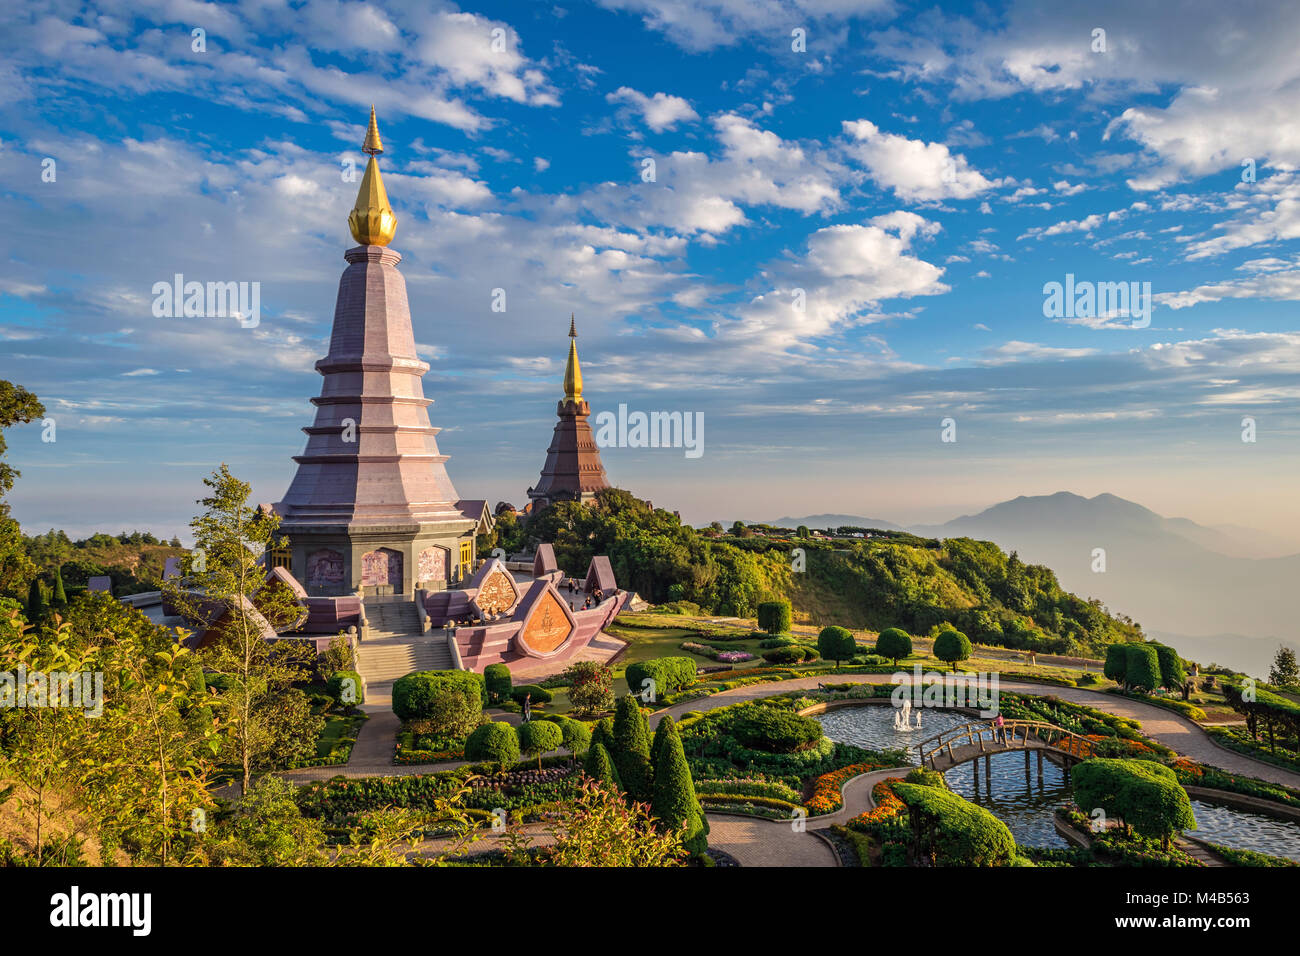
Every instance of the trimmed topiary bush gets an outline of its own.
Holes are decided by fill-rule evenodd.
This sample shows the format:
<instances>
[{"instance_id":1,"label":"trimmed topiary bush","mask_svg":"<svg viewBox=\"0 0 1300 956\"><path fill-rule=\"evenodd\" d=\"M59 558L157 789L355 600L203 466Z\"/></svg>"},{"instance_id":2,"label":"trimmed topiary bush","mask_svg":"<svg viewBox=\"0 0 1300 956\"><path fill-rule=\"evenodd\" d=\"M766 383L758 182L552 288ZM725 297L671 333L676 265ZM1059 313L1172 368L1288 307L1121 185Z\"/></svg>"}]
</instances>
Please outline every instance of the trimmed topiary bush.
<instances>
[{"instance_id":1,"label":"trimmed topiary bush","mask_svg":"<svg viewBox=\"0 0 1300 956\"><path fill-rule=\"evenodd\" d=\"M674 656L636 662L628 665L625 676L630 692L640 697L648 688L647 680L653 681L655 696L650 700L656 700L662 697L679 691L695 681L697 673L696 661L688 657Z\"/></svg>"},{"instance_id":2,"label":"trimmed topiary bush","mask_svg":"<svg viewBox=\"0 0 1300 956\"><path fill-rule=\"evenodd\" d=\"M538 720L520 724L515 728L521 753L528 755L536 754L538 759L538 769L541 770L541 758L543 754L559 749L563 744L563 733L558 725L550 721Z\"/></svg>"},{"instance_id":3,"label":"trimmed topiary bush","mask_svg":"<svg viewBox=\"0 0 1300 956\"><path fill-rule=\"evenodd\" d=\"M822 658L834 661L837 671L841 661L852 659L857 652L857 645L852 632L845 628L837 626L829 626L822 629L818 637L818 649Z\"/></svg>"},{"instance_id":4,"label":"trimmed topiary bush","mask_svg":"<svg viewBox=\"0 0 1300 956\"><path fill-rule=\"evenodd\" d=\"M1160 840L1167 851L1170 839L1179 832L1197 827L1189 798L1172 769L1149 760L1097 758L1081 762L1072 769L1072 780L1075 802L1087 815L1099 808L1142 836Z\"/></svg>"},{"instance_id":5,"label":"trimmed topiary bush","mask_svg":"<svg viewBox=\"0 0 1300 956\"><path fill-rule=\"evenodd\" d=\"M416 672L397 679L392 687L392 707L395 714L404 721L422 721L428 723L427 732L437 736L464 737L479 723L486 694L483 676L466 670Z\"/></svg>"},{"instance_id":6,"label":"trimmed topiary bush","mask_svg":"<svg viewBox=\"0 0 1300 956\"><path fill-rule=\"evenodd\" d=\"M971 655L971 645L965 634L954 629L948 629L939 633L934 640L933 651L935 657L951 664L955 673L958 662L969 659Z\"/></svg>"},{"instance_id":7,"label":"trimmed topiary bush","mask_svg":"<svg viewBox=\"0 0 1300 956\"><path fill-rule=\"evenodd\" d=\"M745 709L734 721L731 729L735 737L746 746L774 753L789 753L806 748L818 742L824 736L821 724L812 718L767 706L753 705Z\"/></svg>"},{"instance_id":8,"label":"trimmed topiary bush","mask_svg":"<svg viewBox=\"0 0 1300 956\"><path fill-rule=\"evenodd\" d=\"M1172 690L1180 688L1187 682L1187 676L1182 659L1174 648L1161 644L1155 644L1161 680L1160 686Z\"/></svg>"},{"instance_id":9,"label":"trimmed topiary bush","mask_svg":"<svg viewBox=\"0 0 1300 956\"><path fill-rule=\"evenodd\" d=\"M542 718L558 725L561 729L563 737L563 746L573 754L575 764L578 755L588 750L592 739L592 728L588 724L563 715L554 715Z\"/></svg>"},{"instance_id":10,"label":"trimmed topiary bush","mask_svg":"<svg viewBox=\"0 0 1300 956\"><path fill-rule=\"evenodd\" d=\"M1132 642L1125 645L1127 657L1126 661L1125 680L1129 686L1149 693L1162 684L1157 648L1152 644Z\"/></svg>"},{"instance_id":11,"label":"trimmed topiary bush","mask_svg":"<svg viewBox=\"0 0 1300 956\"><path fill-rule=\"evenodd\" d=\"M763 659L774 664L789 664L803 662L805 654L803 647L798 645L790 645L766 651L762 654Z\"/></svg>"},{"instance_id":12,"label":"trimmed topiary bush","mask_svg":"<svg viewBox=\"0 0 1300 956\"><path fill-rule=\"evenodd\" d=\"M648 801L652 795L652 771L649 758L651 739L648 725L636 698L631 695L624 695L616 704L612 730L613 746L611 756L620 780L629 797L638 801Z\"/></svg>"},{"instance_id":13,"label":"trimmed topiary bush","mask_svg":"<svg viewBox=\"0 0 1300 956\"><path fill-rule=\"evenodd\" d=\"M511 699L522 706L525 697L530 696L533 705L549 703L553 701L553 693L547 689L535 684L527 684L514 687L511 693Z\"/></svg>"},{"instance_id":14,"label":"trimmed topiary bush","mask_svg":"<svg viewBox=\"0 0 1300 956\"><path fill-rule=\"evenodd\" d=\"M511 672L506 664L502 663L489 664L484 670L485 685L490 704L498 704L511 699L513 689Z\"/></svg>"},{"instance_id":15,"label":"trimmed topiary bush","mask_svg":"<svg viewBox=\"0 0 1300 956\"><path fill-rule=\"evenodd\" d=\"M326 684L327 692L337 706L355 706L364 702L364 683L359 673L354 671L338 671L329 678Z\"/></svg>"},{"instance_id":16,"label":"trimmed topiary bush","mask_svg":"<svg viewBox=\"0 0 1300 956\"><path fill-rule=\"evenodd\" d=\"M1126 643L1107 644L1105 661L1103 671L1105 677L1127 687L1126 673L1128 660Z\"/></svg>"},{"instance_id":17,"label":"trimmed topiary bush","mask_svg":"<svg viewBox=\"0 0 1300 956\"><path fill-rule=\"evenodd\" d=\"M584 771L585 775L600 784L603 788L616 793L621 790L613 763L605 746L601 743L595 742L589 747L584 765Z\"/></svg>"},{"instance_id":18,"label":"trimmed topiary bush","mask_svg":"<svg viewBox=\"0 0 1300 956\"><path fill-rule=\"evenodd\" d=\"M912 639L907 632L896 627L881 631L878 635L874 653L884 658L889 658L896 666L898 660L909 656L913 653Z\"/></svg>"},{"instance_id":19,"label":"trimmed topiary bush","mask_svg":"<svg viewBox=\"0 0 1300 956\"><path fill-rule=\"evenodd\" d=\"M758 626L772 636L789 632L792 622L792 611L790 602L786 599L759 603L757 611Z\"/></svg>"},{"instance_id":20,"label":"trimmed topiary bush","mask_svg":"<svg viewBox=\"0 0 1300 956\"><path fill-rule=\"evenodd\" d=\"M519 738L513 726L504 722L488 722L481 725L470 734L465 743L465 758L472 761L486 761L496 764L503 772L519 760L521 754Z\"/></svg>"},{"instance_id":21,"label":"trimmed topiary bush","mask_svg":"<svg viewBox=\"0 0 1300 956\"><path fill-rule=\"evenodd\" d=\"M916 845L921 855L929 857L934 864L952 866L987 866L1010 865L1016 856L1015 840L1007 826L990 812L949 791L932 786L906 783L895 783L892 791L907 807Z\"/></svg>"},{"instance_id":22,"label":"trimmed topiary bush","mask_svg":"<svg viewBox=\"0 0 1300 956\"><path fill-rule=\"evenodd\" d=\"M654 780L651 810L662 831L684 829L683 844L690 853L701 854L707 849L707 823L699 803L680 737L670 723L661 743L654 768Z\"/></svg>"}]
</instances>

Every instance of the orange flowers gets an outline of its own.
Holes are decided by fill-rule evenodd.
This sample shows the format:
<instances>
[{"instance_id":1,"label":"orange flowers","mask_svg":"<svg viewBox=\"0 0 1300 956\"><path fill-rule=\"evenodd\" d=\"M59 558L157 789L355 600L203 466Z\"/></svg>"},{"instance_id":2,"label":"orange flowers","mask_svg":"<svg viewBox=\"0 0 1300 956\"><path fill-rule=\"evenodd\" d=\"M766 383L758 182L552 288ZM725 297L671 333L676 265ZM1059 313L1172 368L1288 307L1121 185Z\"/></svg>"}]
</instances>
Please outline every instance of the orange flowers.
<instances>
[{"instance_id":1,"label":"orange flowers","mask_svg":"<svg viewBox=\"0 0 1300 956\"><path fill-rule=\"evenodd\" d=\"M885 822L903 813L907 807L893 791L893 783L901 782L901 778L889 777L876 783L872 791L873 800L876 804L875 808L859 815L849 822L849 827L857 829L873 823Z\"/></svg>"},{"instance_id":2,"label":"orange flowers","mask_svg":"<svg viewBox=\"0 0 1300 956\"><path fill-rule=\"evenodd\" d=\"M843 806L842 787L850 778L875 770L882 769L884 765L867 762L852 765L824 774L816 779L813 786L813 795L806 803L809 814L814 816L834 812Z\"/></svg>"}]
</instances>

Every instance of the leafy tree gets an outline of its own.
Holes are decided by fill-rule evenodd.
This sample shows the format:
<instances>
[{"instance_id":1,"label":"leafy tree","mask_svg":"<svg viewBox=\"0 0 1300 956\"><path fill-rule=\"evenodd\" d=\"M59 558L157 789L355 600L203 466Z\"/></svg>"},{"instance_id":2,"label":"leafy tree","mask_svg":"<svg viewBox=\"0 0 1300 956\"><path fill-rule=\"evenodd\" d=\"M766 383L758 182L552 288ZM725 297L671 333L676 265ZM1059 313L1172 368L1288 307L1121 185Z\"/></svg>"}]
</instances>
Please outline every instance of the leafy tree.
<instances>
[{"instance_id":1,"label":"leafy tree","mask_svg":"<svg viewBox=\"0 0 1300 956\"><path fill-rule=\"evenodd\" d=\"M852 632L843 627L829 626L822 629L818 638L818 649L821 656L825 659L834 660L838 672L840 661L850 659L857 653L857 645Z\"/></svg>"},{"instance_id":2,"label":"leafy tree","mask_svg":"<svg viewBox=\"0 0 1300 956\"><path fill-rule=\"evenodd\" d=\"M287 588L262 588L267 573L257 562L269 549L285 544L277 535L279 515L261 512L249 505L250 485L235 478L225 464L203 481L210 493L198 502L205 510L191 522L196 549L183 560L183 576L163 583L164 592L189 622L210 622L214 605L222 610L210 627L211 638L200 652L206 670L217 679L208 682L217 689L213 702L221 716L227 757L240 766L242 791L248 791L255 768L277 766L276 755L292 744L283 734L294 731L285 717L306 716L301 710L286 709L283 700L291 685L308 677L316 656L306 645L291 641L270 643L268 633L285 627L298 618L301 610Z\"/></svg>"},{"instance_id":3,"label":"leafy tree","mask_svg":"<svg viewBox=\"0 0 1300 956\"><path fill-rule=\"evenodd\" d=\"M324 850L325 834L320 822L303 816L294 798L295 788L291 783L273 775L260 777L241 800L229 819L219 824L200 846L210 865L229 866L318 866L328 862L328 857Z\"/></svg>"},{"instance_id":4,"label":"leafy tree","mask_svg":"<svg viewBox=\"0 0 1300 956\"><path fill-rule=\"evenodd\" d=\"M683 865L686 856L680 832L659 832L644 804L627 805L616 793L588 780L568 813L552 831L555 841L546 856L547 862L555 866L654 867Z\"/></svg>"},{"instance_id":5,"label":"leafy tree","mask_svg":"<svg viewBox=\"0 0 1300 956\"><path fill-rule=\"evenodd\" d=\"M1300 685L1300 669L1297 665L1296 653L1290 648L1280 645L1269 672L1269 683L1281 687L1294 688Z\"/></svg>"},{"instance_id":6,"label":"leafy tree","mask_svg":"<svg viewBox=\"0 0 1300 956\"><path fill-rule=\"evenodd\" d=\"M958 662L969 659L971 655L971 645L965 634L953 629L940 631L934 640L933 649L934 656L939 659L952 664L952 671L956 671Z\"/></svg>"},{"instance_id":7,"label":"leafy tree","mask_svg":"<svg viewBox=\"0 0 1300 956\"><path fill-rule=\"evenodd\" d=\"M896 667L900 659L910 656L913 651L912 640L905 630L895 627L881 631L876 642L875 653L880 656L890 658Z\"/></svg>"},{"instance_id":8,"label":"leafy tree","mask_svg":"<svg viewBox=\"0 0 1300 956\"><path fill-rule=\"evenodd\" d=\"M1159 659L1155 645L1146 643L1130 643L1126 646L1126 662L1125 679L1129 686L1148 693L1163 684L1159 663Z\"/></svg>"},{"instance_id":9,"label":"leafy tree","mask_svg":"<svg viewBox=\"0 0 1300 956\"><path fill-rule=\"evenodd\" d=\"M698 801L680 737L673 726L669 724L657 754L654 769L654 784L651 808L661 830L671 832L678 831L682 833L683 846L690 852L696 854L703 853L707 848L707 822Z\"/></svg>"},{"instance_id":10,"label":"leafy tree","mask_svg":"<svg viewBox=\"0 0 1300 956\"><path fill-rule=\"evenodd\" d=\"M569 682L569 699L576 712L582 714L593 714L610 710L614 706L613 679L612 668L602 662L594 661L579 661L570 665L563 674Z\"/></svg>"},{"instance_id":11,"label":"leafy tree","mask_svg":"<svg viewBox=\"0 0 1300 956\"><path fill-rule=\"evenodd\" d=\"M611 754L618 775L631 800L648 800L652 791L652 771L649 758L651 741L647 723L636 699L630 695L626 695L617 701L612 729L613 747Z\"/></svg>"},{"instance_id":12,"label":"leafy tree","mask_svg":"<svg viewBox=\"0 0 1300 956\"><path fill-rule=\"evenodd\" d=\"M11 518L9 505L3 500L21 474L3 460L7 447L3 431L15 425L28 423L44 416L46 410L34 394L5 380L0 380L0 593L17 599L21 597L22 590L35 572L35 567L27 555L18 523Z\"/></svg>"},{"instance_id":13,"label":"leafy tree","mask_svg":"<svg viewBox=\"0 0 1300 956\"><path fill-rule=\"evenodd\" d=\"M543 754L559 749L563 743L563 734L561 728L551 721L535 720L520 724L516 728L521 753L525 755L536 754L538 759L538 769L541 770L541 759Z\"/></svg>"}]
</instances>

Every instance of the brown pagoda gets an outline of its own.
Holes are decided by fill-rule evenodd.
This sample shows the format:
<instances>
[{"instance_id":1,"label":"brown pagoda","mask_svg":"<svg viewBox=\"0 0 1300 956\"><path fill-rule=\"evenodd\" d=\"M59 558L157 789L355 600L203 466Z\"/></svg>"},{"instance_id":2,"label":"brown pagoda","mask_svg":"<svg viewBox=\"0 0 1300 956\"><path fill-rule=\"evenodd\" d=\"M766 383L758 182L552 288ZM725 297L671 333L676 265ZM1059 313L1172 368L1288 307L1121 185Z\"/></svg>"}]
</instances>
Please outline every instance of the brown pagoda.
<instances>
[{"instance_id":1,"label":"brown pagoda","mask_svg":"<svg viewBox=\"0 0 1300 956\"><path fill-rule=\"evenodd\" d=\"M311 595L411 593L416 586L437 589L464 578L473 567L476 519L464 509L473 503L459 501L436 443L437 428L431 426L421 379L430 366L417 357L404 279L396 267L402 256L387 247L397 228L375 156L383 151L373 109L363 150L370 156L348 224L358 246L345 251L346 266L340 281L329 351L315 366L324 379L320 395L312 400L317 410L303 454L296 456L297 472L283 500L275 506L290 544L292 572Z\"/></svg>"},{"instance_id":2,"label":"brown pagoda","mask_svg":"<svg viewBox=\"0 0 1300 956\"><path fill-rule=\"evenodd\" d=\"M592 501L598 491L610 487L600 458L599 451L589 424L590 406L582 397L582 376L576 348L576 326L571 316L570 345L564 380L564 396L557 405L558 418L538 484L527 492L534 513L549 504L560 501Z\"/></svg>"}]
</instances>

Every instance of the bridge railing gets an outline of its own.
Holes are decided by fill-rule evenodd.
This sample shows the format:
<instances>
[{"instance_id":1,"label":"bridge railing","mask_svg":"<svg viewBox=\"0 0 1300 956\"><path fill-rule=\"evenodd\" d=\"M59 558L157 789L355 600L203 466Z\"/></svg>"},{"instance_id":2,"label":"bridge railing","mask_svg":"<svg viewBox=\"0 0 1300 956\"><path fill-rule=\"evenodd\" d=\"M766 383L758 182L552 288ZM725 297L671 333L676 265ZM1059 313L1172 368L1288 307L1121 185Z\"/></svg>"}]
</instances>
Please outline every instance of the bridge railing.
<instances>
[{"instance_id":1,"label":"bridge railing","mask_svg":"<svg viewBox=\"0 0 1300 956\"><path fill-rule=\"evenodd\" d=\"M1059 750L1077 759L1086 759L1093 754L1093 741L1045 721L1013 719L1004 721L1001 734L991 721L971 722L942 732L917 744L921 765L934 765L934 758L946 752L950 759L955 760L955 747L979 745L980 753L992 753L1043 745Z\"/></svg>"}]
</instances>

